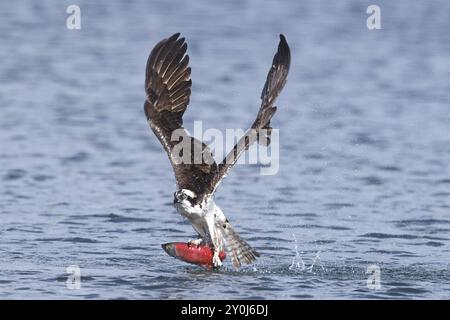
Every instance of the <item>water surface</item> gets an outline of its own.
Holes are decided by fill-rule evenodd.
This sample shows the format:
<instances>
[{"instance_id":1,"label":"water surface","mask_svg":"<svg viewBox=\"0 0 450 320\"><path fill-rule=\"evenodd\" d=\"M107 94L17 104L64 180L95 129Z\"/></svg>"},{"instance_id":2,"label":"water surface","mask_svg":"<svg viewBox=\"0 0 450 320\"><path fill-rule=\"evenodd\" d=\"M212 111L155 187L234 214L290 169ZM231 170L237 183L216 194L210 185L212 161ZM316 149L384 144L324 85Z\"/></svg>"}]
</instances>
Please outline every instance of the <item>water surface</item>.
<instances>
[{"instance_id":1,"label":"water surface","mask_svg":"<svg viewBox=\"0 0 450 320\"><path fill-rule=\"evenodd\" d=\"M82 15L81 30L68 30L65 26L69 1L25 1L0 4L0 115L0 297L9 299L110 298L183 299L187 298L286 299L449 298L450 294L450 168L450 35L449 4L445 1L377 1L382 11L382 30L369 31L366 26L368 1L229 1L225 2L147 1L116 3L104 1L96 4L78 0ZM262 255L256 264L234 272L229 264L220 272L211 273L168 257L159 244L170 241L185 241L195 236L191 226L180 217L171 205L175 183L167 157L148 127L144 114L144 69L148 53L158 40L180 30L188 39L192 70L193 88L191 103L184 120L190 130L194 120L203 120L204 126L214 128L246 128L253 120L259 105L259 95L278 42L278 33L285 33L292 50L292 63L288 83L280 98L273 126L280 129L280 170L276 176L260 176L258 166L237 166L219 188L216 200L239 231ZM81 289L73 290L66 288L66 266L77 265L81 268ZM368 289L366 269L373 264L381 269L381 289Z\"/></svg>"}]
</instances>

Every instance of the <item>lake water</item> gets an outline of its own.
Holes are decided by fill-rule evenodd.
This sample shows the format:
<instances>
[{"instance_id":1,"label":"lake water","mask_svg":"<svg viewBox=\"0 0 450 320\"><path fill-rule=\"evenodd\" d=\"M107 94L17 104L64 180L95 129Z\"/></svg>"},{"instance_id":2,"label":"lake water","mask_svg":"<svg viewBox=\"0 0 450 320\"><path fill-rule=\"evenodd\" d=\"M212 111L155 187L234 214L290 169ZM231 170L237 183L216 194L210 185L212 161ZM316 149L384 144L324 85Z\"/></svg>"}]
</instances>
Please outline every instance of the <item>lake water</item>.
<instances>
[{"instance_id":1,"label":"lake water","mask_svg":"<svg viewBox=\"0 0 450 320\"><path fill-rule=\"evenodd\" d=\"M368 1L219 1L137 1L132 3L76 1L81 9L81 30L66 29L68 1L29 1L0 3L0 298L75 299L83 298L208 299L285 299L450 298L450 36L449 1L380 1L382 30L369 30L366 25ZM262 255L256 264L234 272L229 263L220 272L209 272L169 257L159 245L168 241L186 241L195 236L191 227L171 206L176 184L166 155L150 130L144 115L144 69L149 51L161 39L179 31L188 39L193 85L191 104L185 116L186 127L192 129L194 120L203 120L204 128L248 128L256 115L261 90L281 33L285 34L292 50L292 63L288 82L276 105L280 106L272 124L280 130L280 167L277 175L262 176L257 165L238 165L221 185L215 199L237 229ZM76 264L82 273L79 290L67 285L66 267Z\"/></svg>"}]
</instances>

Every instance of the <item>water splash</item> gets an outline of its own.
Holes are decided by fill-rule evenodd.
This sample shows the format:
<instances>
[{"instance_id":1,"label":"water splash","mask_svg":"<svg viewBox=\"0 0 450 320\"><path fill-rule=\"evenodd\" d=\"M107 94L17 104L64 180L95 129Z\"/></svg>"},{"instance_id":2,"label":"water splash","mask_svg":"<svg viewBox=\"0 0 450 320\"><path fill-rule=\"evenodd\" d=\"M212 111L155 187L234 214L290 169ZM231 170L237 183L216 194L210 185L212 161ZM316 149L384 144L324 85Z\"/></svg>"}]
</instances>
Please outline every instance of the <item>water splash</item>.
<instances>
[{"instance_id":1,"label":"water splash","mask_svg":"<svg viewBox=\"0 0 450 320\"><path fill-rule=\"evenodd\" d=\"M289 270L291 270L304 271L306 268L306 266L303 259L301 254L304 252L299 252L297 239L296 238L295 234L292 234L294 241L294 249L296 254L295 255L290 266L289 265Z\"/></svg>"},{"instance_id":2,"label":"water splash","mask_svg":"<svg viewBox=\"0 0 450 320\"><path fill-rule=\"evenodd\" d=\"M322 271L325 271L325 269L323 265L322 264L320 256L321 251L319 248L319 250L316 254L314 258L312 263L307 269L308 272L313 272L313 269L316 264L320 267Z\"/></svg>"},{"instance_id":3,"label":"water splash","mask_svg":"<svg viewBox=\"0 0 450 320\"><path fill-rule=\"evenodd\" d=\"M314 272L314 268L316 265L320 267L322 271L326 271L321 261L320 255L321 253L320 247L318 250L311 264L312 265L307 266L307 265L303 259L302 254L304 254L303 250L300 252L298 248L298 243L295 234L292 234L294 240L294 244L295 256L293 257L291 265L289 266L289 270L292 271L306 271L312 273Z\"/></svg>"}]
</instances>

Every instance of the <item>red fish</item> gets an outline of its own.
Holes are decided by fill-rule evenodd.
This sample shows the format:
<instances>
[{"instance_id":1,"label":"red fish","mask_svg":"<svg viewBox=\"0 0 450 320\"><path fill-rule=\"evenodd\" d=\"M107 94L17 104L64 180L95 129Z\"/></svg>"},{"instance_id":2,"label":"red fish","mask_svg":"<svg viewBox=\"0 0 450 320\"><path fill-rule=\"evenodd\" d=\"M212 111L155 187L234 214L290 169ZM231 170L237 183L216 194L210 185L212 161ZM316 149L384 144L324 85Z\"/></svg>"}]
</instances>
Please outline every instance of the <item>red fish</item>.
<instances>
[{"instance_id":1,"label":"red fish","mask_svg":"<svg viewBox=\"0 0 450 320\"><path fill-rule=\"evenodd\" d=\"M162 248L171 256L186 262L194 264L200 265L209 269L213 268L213 252L209 245L203 245L197 246L192 244L179 242L173 242L171 243L162 244ZM219 254L220 261L223 261L226 257L226 253L222 250Z\"/></svg>"}]
</instances>

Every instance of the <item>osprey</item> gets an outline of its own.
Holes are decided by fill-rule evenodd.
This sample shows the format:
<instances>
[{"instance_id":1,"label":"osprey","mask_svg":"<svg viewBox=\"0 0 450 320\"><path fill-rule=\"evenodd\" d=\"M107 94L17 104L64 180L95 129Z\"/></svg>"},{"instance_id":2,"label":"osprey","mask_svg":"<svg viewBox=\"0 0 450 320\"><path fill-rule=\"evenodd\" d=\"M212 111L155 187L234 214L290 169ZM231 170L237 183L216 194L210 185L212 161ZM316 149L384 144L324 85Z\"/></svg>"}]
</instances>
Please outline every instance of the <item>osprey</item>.
<instances>
[{"instance_id":1,"label":"osprey","mask_svg":"<svg viewBox=\"0 0 450 320\"><path fill-rule=\"evenodd\" d=\"M290 50L284 36L280 34L280 41L265 83L261 96L261 106L254 122L249 130L257 134L243 136L219 165L214 161L207 145L189 135L183 127L183 115L189 103L192 83L190 77L189 57L186 53L187 45L184 38L178 38L181 34L177 33L159 42L150 53L146 67L145 89L147 98L144 105L145 113L152 130L161 143L168 155L174 171L178 189L174 194L174 206L181 215L190 221L199 238L190 241L190 245L209 245L214 253L213 258L213 266L218 267L222 265L219 254L225 246L230 255L234 268L239 268L242 263L251 264L259 255L247 242L240 237L222 211L215 203L214 196L217 187L235 163L238 157L256 141L265 145L270 144L270 121L276 111L275 100L285 85L290 65ZM187 157L192 161L179 161L180 156L177 145L182 142L191 146L191 154ZM172 139L175 131L178 135L177 139Z\"/></svg>"}]
</instances>

